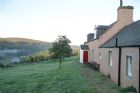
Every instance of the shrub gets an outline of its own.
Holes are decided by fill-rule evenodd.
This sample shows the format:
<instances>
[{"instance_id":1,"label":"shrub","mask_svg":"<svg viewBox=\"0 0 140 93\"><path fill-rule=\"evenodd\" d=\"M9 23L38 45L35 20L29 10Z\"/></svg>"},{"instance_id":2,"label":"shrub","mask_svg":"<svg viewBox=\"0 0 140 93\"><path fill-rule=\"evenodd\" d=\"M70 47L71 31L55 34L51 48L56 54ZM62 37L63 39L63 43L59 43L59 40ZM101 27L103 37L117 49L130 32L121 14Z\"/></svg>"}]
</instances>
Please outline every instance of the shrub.
<instances>
[{"instance_id":1,"label":"shrub","mask_svg":"<svg viewBox=\"0 0 140 93\"><path fill-rule=\"evenodd\" d=\"M38 52L32 55L28 56L25 57L21 59L22 64L23 62L34 63L44 61L48 61L48 57L49 57L48 51L41 51L39 52Z\"/></svg>"},{"instance_id":2,"label":"shrub","mask_svg":"<svg viewBox=\"0 0 140 93\"><path fill-rule=\"evenodd\" d=\"M132 92L136 93L137 91L135 87L131 85L131 86L126 87L128 88L122 89L122 92Z\"/></svg>"},{"instance_id":3,"label":"shrub","mask_svg":"<svg viewBox=\"0 0 140 93\"><path fill-rule=\"evenodd\" d=\"M2 68L9 67L13 67L14 65L14 64L7 62L0 62L0 67Z\"/></svg>"}]
</instances>

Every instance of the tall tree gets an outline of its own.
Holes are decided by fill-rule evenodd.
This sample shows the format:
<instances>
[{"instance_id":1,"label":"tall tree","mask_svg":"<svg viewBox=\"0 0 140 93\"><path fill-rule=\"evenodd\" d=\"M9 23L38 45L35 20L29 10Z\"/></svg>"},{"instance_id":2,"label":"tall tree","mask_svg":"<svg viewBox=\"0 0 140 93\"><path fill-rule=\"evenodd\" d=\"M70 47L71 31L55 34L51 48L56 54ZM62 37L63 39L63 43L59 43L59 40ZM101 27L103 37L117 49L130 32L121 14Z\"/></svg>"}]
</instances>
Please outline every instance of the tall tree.
<instances>
[{"instance_id":1,"label":"tall tree","mask_svg":"<svg viewBox=\"0 0 140 93\"><path fill-rule=\"evenodd\" d=\"M59 66L61 69L63 59L65 58L63 57L67 57L71 56L72 52L72 50L69 44L72 42L65 36L58 36L58 40L57 38L56 41L52 43L52 49L51 47L50 51L54 57L58 59L59 60L60 66Z\"/></svg>"}]
</instances>

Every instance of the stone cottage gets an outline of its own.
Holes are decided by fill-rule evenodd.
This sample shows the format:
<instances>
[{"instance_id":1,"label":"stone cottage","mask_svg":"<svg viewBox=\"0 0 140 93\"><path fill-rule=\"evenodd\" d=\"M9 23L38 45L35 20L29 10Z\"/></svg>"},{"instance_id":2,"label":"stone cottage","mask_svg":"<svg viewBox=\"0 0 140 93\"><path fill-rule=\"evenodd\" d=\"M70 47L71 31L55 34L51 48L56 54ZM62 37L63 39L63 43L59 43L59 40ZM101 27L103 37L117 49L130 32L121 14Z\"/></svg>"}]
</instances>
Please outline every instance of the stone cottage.
<instances>
[{"instance_id":1,"label":"stone cottage","mask_svg":"<svg viewBox=\"0 0 140 93\"><path fill-rule=\"evenodd\" d=\"M95 62L98 64L100 64L100 69L99 67L100 72L101 72L107 76L116 83L120 86L125 88L132 85L133 86L137 89L138 93L139 93L140 89L140 21L133 22L133 6L120 6L117 10L117 20L113 23L108 26L100 25L95 28L96 32L96 38L89 38L88 36L88 39L84 44L88 46L89 50L88 56L88 62L93 63L91 62Z\"/></svg>"}]
</instances>

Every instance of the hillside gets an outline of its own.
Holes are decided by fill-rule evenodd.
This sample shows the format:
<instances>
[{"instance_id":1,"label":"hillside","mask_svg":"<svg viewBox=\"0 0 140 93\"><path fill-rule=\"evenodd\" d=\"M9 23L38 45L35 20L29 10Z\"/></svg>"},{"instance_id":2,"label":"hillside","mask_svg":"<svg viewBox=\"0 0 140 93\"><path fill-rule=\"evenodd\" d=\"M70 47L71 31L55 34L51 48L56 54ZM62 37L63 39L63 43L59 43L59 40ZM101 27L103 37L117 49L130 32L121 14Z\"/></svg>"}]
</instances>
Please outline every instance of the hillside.
<instances>
[{"instance_id":1,"label":"hillside","mask_svg":"<svg viewBox=\"0 0 140 93\"><path fill-rule=\"evenodd\" d=\"M73 50L78 49L79 49L81 48L77 45L71 45L71 47Z\"/></svg>"},{"instance_id":2,"label":"hillside","mask_svg":"<svg viewBox=\"0 0 140 93\"><path fill-rule=\"evenodd\" d=\"M45 42L37 40L28 39L22 38L0 38L0 61L6 61L15 62L19 62L22 57L30 55L40 51L46 50L51 47L51 43L49 42Z\"/></svg>"},{"instance_id":3,"label":"hillside","mask_svg":"<svg viewBox=\"0 0 140 93\"><path fill-rule=\"evenodd\" d=\"M0 43L1 41L14 42L12 43L22 42L35 43L48 43L50 42L45 42L43 41L30 39L24 38L0 38Z\"/></svg>"},{"instance_id":4,"label":"hillside","mask_svg":"<svg viewBox=\"0 0 140 93\"><path fill-rule=\"evenodd\" d=\"M28 39L24 38L0 38L0 62L6 62L4 61L13 62L19 62L22 57L23 59L23 57L31 55L40 51L42 51L46 50L52 46L52 43L48 42L41 41L37 40ZM71 45L71 46L73 50L78 48L80 46Z\"/></svg>"}]
</instances>

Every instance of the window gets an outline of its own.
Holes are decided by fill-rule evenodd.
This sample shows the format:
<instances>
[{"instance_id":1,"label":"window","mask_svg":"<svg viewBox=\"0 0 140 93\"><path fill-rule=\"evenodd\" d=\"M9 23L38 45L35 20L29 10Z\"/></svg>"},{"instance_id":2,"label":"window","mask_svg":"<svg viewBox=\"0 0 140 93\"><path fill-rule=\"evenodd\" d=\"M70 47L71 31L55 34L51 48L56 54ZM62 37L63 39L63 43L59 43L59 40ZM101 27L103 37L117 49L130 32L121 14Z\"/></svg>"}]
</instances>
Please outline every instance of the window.
<instances>
[{"instance_id":1,"label":"window","mask_svg":"<svg viewBox=\"0 0 140 93\"><path fill-rule=\"evenodd\" d=\"M91 53L91 61L94 61L94 50L92 50Z\"/></svg>"},{"instance_id":2,"label":"window","mask_svg":"<svg viewBox=\"0 0 140 93\"><path fill-rule=\"evenodd\" d=\"M102 56L101 53L99 53L99 57L101 60Z\"/></svg>"},{"instance_id":3,"label":"window","mask_svg":"<svg viewBox=\"0 0 140 93\"><path fill-rule=\"evenodd\" d=\"M111 68L112 64L112 51L109 51L109 65Z\"/></svg>"},{"instance_id":4,"label":"window","mask_svg":"<svg viewBox=\"0 0 140 93\"><path fill-rule=\"evenodd\" d=\"M128 77L132 77L132 56L127 56L126 59L126 74Z\"/></svg>"}]
</instances>

